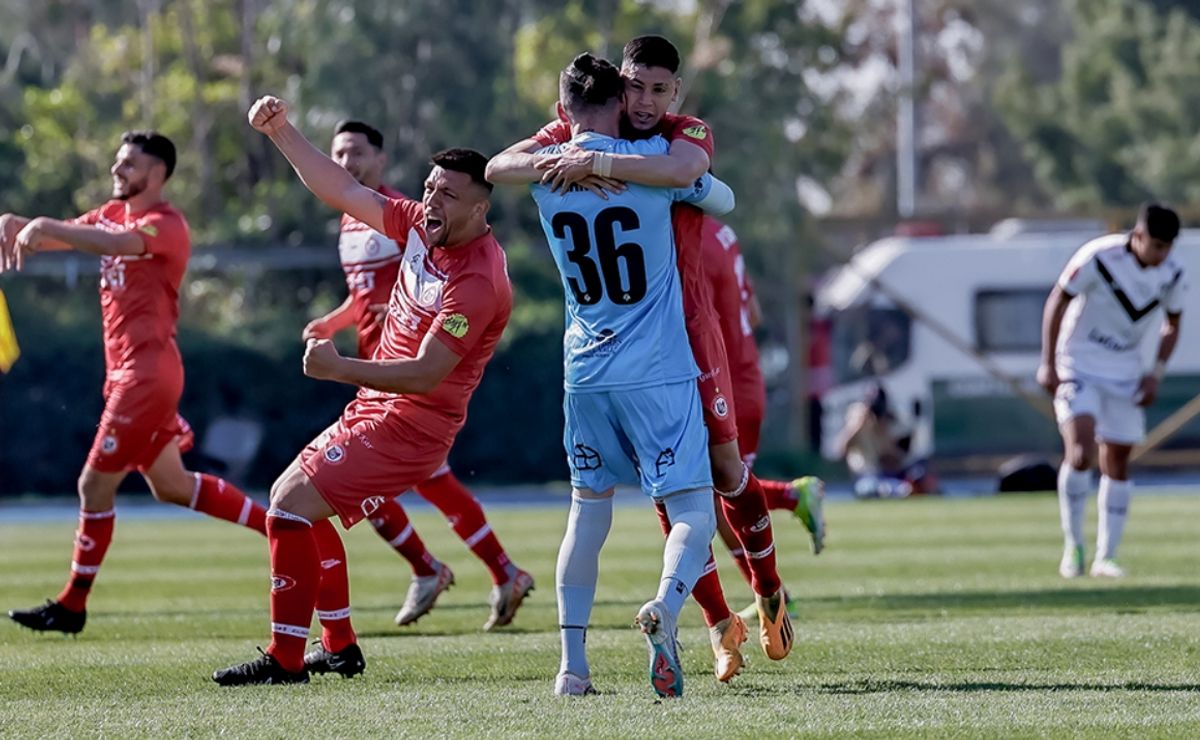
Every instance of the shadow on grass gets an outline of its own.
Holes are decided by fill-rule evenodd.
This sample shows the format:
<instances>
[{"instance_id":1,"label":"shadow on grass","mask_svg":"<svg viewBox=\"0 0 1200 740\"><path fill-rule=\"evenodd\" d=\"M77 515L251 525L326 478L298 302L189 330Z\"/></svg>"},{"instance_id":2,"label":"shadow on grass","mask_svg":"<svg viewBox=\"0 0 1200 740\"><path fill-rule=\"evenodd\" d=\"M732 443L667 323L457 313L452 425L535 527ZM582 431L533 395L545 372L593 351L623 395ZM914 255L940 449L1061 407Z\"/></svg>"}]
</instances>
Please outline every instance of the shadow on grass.
<instances>
[{"instance_id":1,"label":"shadow on grass","mask_svg":"<svg viewBox=\"0 0 1200 740\"><path fill-rule=\"evenodd\" d=\"M1111 588L1075 588L1064 584L1060 589L1012 591L965 591L900 594L859 595L847 597L804 598L802 592L797 593L802 610L806 605L823 608L901 611L956 610L1017 610L1094 608L1123 611L1137 611L1142 609L1167 607L1187 611L1200 610L1200 586L1115 586Z\"/></svg>"},{"instance_id":2,"label":"shadow on grass","mask_svg":"<svg viewBox=\"0 0 1200 740\"><path fill-rule=\"evenodd\" d=\"M1069 682L1063 683L1016 683L992 681L982 681L950 682L946 683L898 680L866 680L823 684L811 687L820 693L843 695L859 695L905 691L961 693L988 692L1096 691L1103 692L1129 691L1138 692L1200 692L1200 683L1148 683L1144 682L1090 683ZM774 693L767 689L762 693Z\"/></svg>"}]
</instances>

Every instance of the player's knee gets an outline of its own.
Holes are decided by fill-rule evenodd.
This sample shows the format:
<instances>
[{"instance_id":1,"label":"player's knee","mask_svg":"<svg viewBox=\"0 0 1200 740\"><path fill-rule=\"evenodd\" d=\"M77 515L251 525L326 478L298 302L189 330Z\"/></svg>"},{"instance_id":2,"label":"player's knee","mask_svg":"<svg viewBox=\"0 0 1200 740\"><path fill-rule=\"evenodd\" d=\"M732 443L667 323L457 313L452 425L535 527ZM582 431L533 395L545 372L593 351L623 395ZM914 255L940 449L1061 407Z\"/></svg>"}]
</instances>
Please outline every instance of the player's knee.
<instances>
[{"instance_id":1,"label":"player's knee","mask_svg":"<svg viewBox=\"0 0 1200 740\"><path fill-rule=\"evenodd\" d=\"M289 494L294 487L290 482L289 477L284 476L275 480L271 487L269 500L271 509L282 509L286 510L286 504Z\"/></svg>"},{"instance_id":2,"label":"player's knee","mask_svg":"<svg viewBox=\"0 0 1200 740\"><path fill-rule=\"evenodd\" d=\"M735 491L742 483L745 467L739 456L712 458L712 470L714 487L721 491Z\"/></svg>"},{"instance_id":3,"label":"player's knee","mask_svg":"<svg viewBox=\"0 0 1200 740\"><path fill-rule=\"evenodd\" d=\"M115 486L100 476L90 473L86 469L77 480L77 492L80 500L81 508L90 511L100 511L112 508L115 497Z\"/></svg>"},{"instance_id":4,"label":"player's knee","mask_svg":"<svg viewBox=\"0 0 1200 740\"><path fill-rule=\"evenodd\" d=\"M83 472L77 480L77 491L80 501L84 508L88 508L93 504L97 503L100 492L95 480Z\"/></svg>"},{"instance_id":5,"label":"player's knee","mask_svg":"<svg viewBox=\"0 0 1200 740\"><path fill-rule=\"evenodd\" d=\"M1096 451L1094 445L1083 443L1077 443L1069 446L1067 450L1067 460L1069 465L1076 470L1089 470L1094 467L1096 460Z\"/></svg>"},{"instance_id":6,"label":"player's knee","mask_svg":"<svg viewBox=\"0 0 1200 740\"><path fill-rule=\"evenodd\" d=\"M270 497L270 508L286 512L299 514L303 510L307 497L308 491L305 485L307 479L301 474L288 473L276 480L272 486Z\"/></svg>"}]
</instances>

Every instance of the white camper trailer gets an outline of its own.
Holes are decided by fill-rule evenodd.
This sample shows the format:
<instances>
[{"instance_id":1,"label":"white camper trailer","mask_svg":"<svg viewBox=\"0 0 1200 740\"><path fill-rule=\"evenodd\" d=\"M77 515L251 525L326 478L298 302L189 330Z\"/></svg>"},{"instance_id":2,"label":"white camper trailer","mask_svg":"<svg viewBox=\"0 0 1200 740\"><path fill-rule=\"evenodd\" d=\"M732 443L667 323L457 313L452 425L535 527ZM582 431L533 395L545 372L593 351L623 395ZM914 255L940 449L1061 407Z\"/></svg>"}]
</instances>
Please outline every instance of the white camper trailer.
<instances>
[{"instance_id":1,"label":"white camper trailer","mask_svg":"<svg viewBox=\"0 0 1200 740\"><path fill-rule=\"evenodd\" d=\"M1035 382L1043 305L1053 284L1073 252L1101 231L1025 231L1004 227L987 234L883 239L866 247L828 277L816 294L815 311L832 323L833 387L822 396L823 453L835 458L835 443L849 405L861 399L872 382L883 384L899 424L912 432L912 457L974 459L992 466L998 456L1029 452L1058 453L1060 446L1055 426L986 369L974 352L1033 393L1041 393ZM1188 294L1180 339L1155 405L1148 412L1148 429L1200 392L1200 240L1200 230L1183 230L1172 252L1184 265L1193 288ZM1200 422L1192 421L1166 447L1200 452ZM1149 331L1143 351L1149 358L1157 343L1157 331ZM955 336L967 350L938 334L933 321ZM1146 319L1158 323L1162 309Z\"/></svg>"}]
</instances>

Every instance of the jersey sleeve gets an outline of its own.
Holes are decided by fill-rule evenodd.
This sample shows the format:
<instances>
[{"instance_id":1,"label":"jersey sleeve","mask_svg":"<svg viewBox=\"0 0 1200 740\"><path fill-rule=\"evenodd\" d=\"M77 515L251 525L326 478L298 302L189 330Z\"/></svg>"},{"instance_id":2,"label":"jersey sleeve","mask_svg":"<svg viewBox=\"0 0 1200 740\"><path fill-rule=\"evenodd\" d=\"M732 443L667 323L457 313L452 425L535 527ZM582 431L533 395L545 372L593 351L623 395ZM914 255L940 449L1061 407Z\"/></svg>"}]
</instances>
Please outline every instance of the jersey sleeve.
<instances>
[{"instance_id":1,"label":"jersey sleeve","mask_svg":"<svg viewBox=\"0 0 1200 740\"><path fill-rule=\"evenodd\" d=\"M1058 280L1058 285L1067 295L1076 296L1089 290L1097 283L1099 276L1096 262L1098 258L1095 252L1091 250L1081 250L1073 256L1064 269Z\"/></svg>"},{"instance_id":2,"label":"jersey sleeve","mask_svg":"<svg viewBox=\"0 0 1200 740\"><path fill-rule=\"evenodd\" d=\"M430 331L453 352L461 357L466 355L481 339L497 313L497 298L495 289L483 275L471 274L460 280L448 283L443 294L442 308L434 318Z\"/></svg>"},{"instance_id":3,"label":"jersey sleeve","mask_svg":"<svg viewBox=\"0 0 1200 740\"><path fill-rule=\"evenodd\" d=\"M420 226L422 217L422 208L419 202L403 197L398 198L389 198L384 210L384 232L387 237L403 245L407 240L409 231Z\"/></svg>"},{"instance_id":4,"label":"jersey sleeve","mask_svg":"<svg viewBox=\"0 0 1200 740\"><path fill-rule=\"evenodd\" d=\"M715 144L712 131L704 121L696 117L683 115L675 118L673 127L668 132L667 138L672 142L679 141L684 141L702 148L706 153L711 161L715 152Z\"/></svg>"},{"instance_id":5,"label":"jersey sleeve","mask_svg":"<svg viewBox=\"0 0 1200 740\"><path fill-rule=\"evenodd\" d=\"M96 224L99 218L102 208L96 208L85 213L70 220L71 223L91 226Z\"/></svg>"},{"instance_id":6,"label":"jersey sleeve","mask_svg":"<svg viewBox=\"0 0 1200 740\"><path fill-rule=\"evenodd\" d=\"M542 147L548 147L557 144L565 143L571 140L571 128L569 123L560 119L556 119L542 127L538 132L534 134L533 139Z\"/></svg>"},{"instance_id":7,"label":"jersey sleeve","mask_svg":"<svg viewBox=\"0 0 1200 740\"><path fill-rule=\"evenodd\" d=\"M678 202L684 202L696 206L710 215L721 216L733 210L737 201L732 190L723 182L713 177L709 173L705 173L688 188L676 188L671 191L672 199Z\"/></svg>"},{"instance_id":8,"label":"jersey sleeve","mask_svg":"<svg viewBox=\"0 0 1200 740\"><path fill-rule=\"evenodd\" d=\"M174 212L153 211L138 218L131 226L129 230L139 235L145 247L145 254L152 255L169 256L181 253L186 254L189 249L189 235L187 225L183 218Z\"/></svg>"},{"instance_id":9,"label":"jersey sleeve","mask_svg":"<svg viewBox=\"0 0 1200 740\"><path fill-rule=\"evenodd\" d=\"M1180 314L1183 312L1186 294L1189 289L1187 275L1181 267L1164 295L1163 306L1166 313L1174 315Z\"/></svg>"}]
</instances>

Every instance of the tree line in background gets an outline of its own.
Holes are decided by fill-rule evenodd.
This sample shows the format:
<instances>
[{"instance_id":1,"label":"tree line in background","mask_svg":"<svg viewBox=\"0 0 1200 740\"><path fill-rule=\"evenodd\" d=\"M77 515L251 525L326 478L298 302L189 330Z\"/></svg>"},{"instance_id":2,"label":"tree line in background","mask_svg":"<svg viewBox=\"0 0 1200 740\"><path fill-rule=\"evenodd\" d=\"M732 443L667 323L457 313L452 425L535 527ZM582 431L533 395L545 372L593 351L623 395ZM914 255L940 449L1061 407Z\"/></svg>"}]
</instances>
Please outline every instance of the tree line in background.
<instances>
[{"instance_id":1,"label":"tree line in background","mask_svg":"<svg viewBox=\"0 0 1200 740\"><path fill-rule=\"evenodd\" d=\"M390 184L417 194L431 151L460 144L493 153L547 121L557 94L557 73L576 52L587 49L616 59L625 40L642 32L664 33L680 46L685 55L683 111L704 116L716 134L715 170L739 193L739 206L729 219L741 238L767 310L767 334L790 350L794 372L780 380L774 418L786 417L803 384L797 383L807 274L828 261L809 245L821 236L821 218L894 218L896 0L699 0L692 2L597 0L49 0L0 5L0 210L63 216L80 212L107 198L109 163L122 130L152 126L176 140L182 157L169 193L190 219L196 250L234 245L332 245L337 215L320 209L265 139L246 126L245 113L256 96L270 92L290 100L301 128L318 142L327 141L337 120L354 116L385 131ZM1186 207L1200 201L1191 167L1200 150L1200 0L918 0L919 210L936 215L1059 211L1092 214L1154 196ZM504 350L521 377L508 379L541 396L559 368L540 364L556 357L562 297L529 200L522 191L498 189L492 220L509 253L518 305ZM290 293L295 310L274 312L262 297L249 307L243 287L213 279L192 286L182 340L216 353L196 366L229 367L220 352L254 350L298 383L290 326L318 308ZM44 284L27 290L6 279L20 321L22 308L55 314L58 324L91 328L90 319L57 312ZM34 377L13 375L0 395L4 418L25 418ZM546 426L546 455L558 445L553 397L534 426ZM254 398L253 384L279 380L248 373L240 394ZM467 429L464 454L490 442ZM44 350L26 343L27 367ZM202 385L198 369L190 366L189 384ZM538 477L532 460L519 478ZM337 300L334 286L320 299Z\"/></svg>"}]
</instances>

